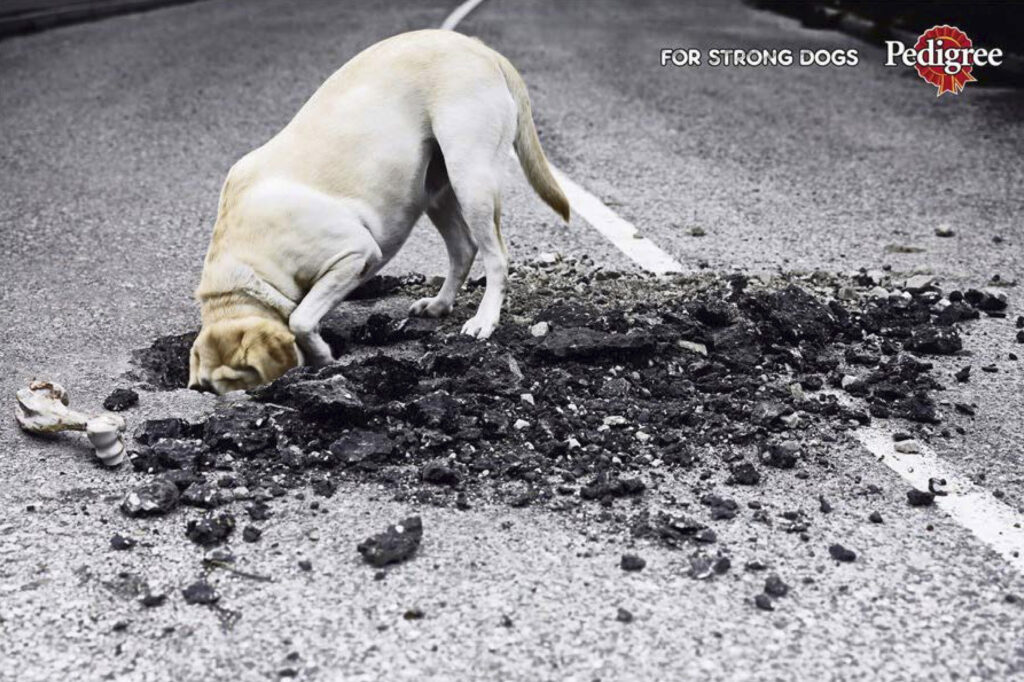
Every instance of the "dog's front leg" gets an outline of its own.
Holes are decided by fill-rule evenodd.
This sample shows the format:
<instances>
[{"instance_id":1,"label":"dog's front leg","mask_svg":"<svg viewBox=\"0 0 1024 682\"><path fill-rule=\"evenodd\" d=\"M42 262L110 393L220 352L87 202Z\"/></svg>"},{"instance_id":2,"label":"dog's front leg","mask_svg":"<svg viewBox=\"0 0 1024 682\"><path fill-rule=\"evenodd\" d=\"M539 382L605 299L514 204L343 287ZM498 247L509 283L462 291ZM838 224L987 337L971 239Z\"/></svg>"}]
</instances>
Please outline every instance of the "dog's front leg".
<instances>
[{"instance_id":1,"label":"dog's front leg","mask_svg":"<svg viewBox=\"0 0 1024 682\"><path fill-rule=\"evenodd\" d=\"M370 238L367 243L342 256L316 281L289 318L289 328L295 334L296 340L304 355L306 364L316 366L328 365L334 359L329 346L320 335L319 328L322 318L358 286L363 275L378 264L382 258L380 248Z\"/></svg>"}]
</instances>

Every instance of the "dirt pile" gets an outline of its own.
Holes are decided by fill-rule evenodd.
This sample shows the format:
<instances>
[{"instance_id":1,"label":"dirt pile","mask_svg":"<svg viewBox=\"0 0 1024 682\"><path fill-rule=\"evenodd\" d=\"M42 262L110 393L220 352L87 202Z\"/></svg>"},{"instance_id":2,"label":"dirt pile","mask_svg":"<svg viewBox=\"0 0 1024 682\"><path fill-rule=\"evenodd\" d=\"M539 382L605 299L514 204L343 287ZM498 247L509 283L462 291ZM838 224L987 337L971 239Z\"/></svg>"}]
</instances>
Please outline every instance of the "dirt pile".
<instances>
[{"instance_id":1,"label":"dirt pile","mask_svg":"<svg viewBox=\"0 0 1024 682\"><path fill-rule=\"evenodd\" d=\"M983 292L942 292L929 277L893 282L885 273L863 273L850 280L819 275L752 282L744 276L658 279L595 270L580 262L528 266L516 272L504 323L487 343L457 334L461 320L408 320L380 305L334 316L325 324L325 336L346 353L339 363L321 369L300 368L251 393L251 400L228 402L197 424L172 418L146 422L138 429L130 456L135 468L174 483L182 504L211 509L246 499L253 520L289 488L308 484L318 495L331 496L341 480L368 480L391 487L397 499L464 508L480 498L519 506L543 504L557 511L581 504L614 505L617 500L633 500L638 510L627 521L635 533L674 546L715 544L716 533L701 521L651 512L642 507L655 480L677 469L699 468L701 479L739 486L759 486L765 467L807 477L827 454L810 443L823 435L828 439L877 418L899 418L930 425L942 421L934 395L941 387L926 356L960 352L959 326L984 314L1004 315L1005 301ZM141 377L157 387L181 380L193 334L164 338L136 356ZM407 277L380 287L400 303L431 292L422 277ZM729 498L710 494L702 502L713 521L733 519L739 505ZM174 491L153 489L153 501L131 501L131 513L153 513L168 507ZM215 544L231 533L212 521L188 530L198 543ZM702 557L697 573L728 571L728 559L719 554ZM787 531L806 532L805 518L784 519Z\"/></svg>"}]
</instances>

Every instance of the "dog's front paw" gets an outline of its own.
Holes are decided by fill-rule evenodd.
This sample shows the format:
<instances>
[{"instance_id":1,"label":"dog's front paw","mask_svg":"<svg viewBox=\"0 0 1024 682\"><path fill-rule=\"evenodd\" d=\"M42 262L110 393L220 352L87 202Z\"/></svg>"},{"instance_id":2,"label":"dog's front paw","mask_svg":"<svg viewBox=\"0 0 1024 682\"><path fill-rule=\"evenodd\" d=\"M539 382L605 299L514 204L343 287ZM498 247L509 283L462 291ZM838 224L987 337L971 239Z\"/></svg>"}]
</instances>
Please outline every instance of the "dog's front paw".
<instances>
[{"instance_id":1,"label":"dog's front paw","mask_svg":"<svg viewBox=\"0 0 1024 682\"><path fill-rule=\"evenodd\" d=\"M453 308L452 303L437 297L429 297L420 299L410 306L409 313L412 316L435 318L441 317L449 314Z\"/></svg>"},{"instance_id":2,"label":"dog's front paw","mask_svg":"<svg viewBox=\"0 0 1024 682\"><path fill-rule=\"evenodd\" d=\"M473 337L482 340L489 338L493 332L497 325L498 320L495 318L481 316L478 314L466 322L463 326L462 333Z\"/></svg>"}]
</instances>

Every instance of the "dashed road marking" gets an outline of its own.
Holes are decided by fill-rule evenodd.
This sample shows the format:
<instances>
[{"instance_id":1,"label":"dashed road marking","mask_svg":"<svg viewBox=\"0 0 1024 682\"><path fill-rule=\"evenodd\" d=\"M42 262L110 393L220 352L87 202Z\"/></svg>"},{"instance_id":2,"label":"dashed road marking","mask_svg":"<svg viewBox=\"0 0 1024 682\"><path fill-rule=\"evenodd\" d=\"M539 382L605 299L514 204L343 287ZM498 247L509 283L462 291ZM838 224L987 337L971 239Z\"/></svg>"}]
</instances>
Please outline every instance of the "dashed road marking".
<instances>
[{"instance_id":1,"label":"dashed road marking","mask_svg":"<svg viewBox=\"0 0 1024 682\"><path fill-rule=\"evenodd\" d=\"M683 271L682 265L675 259L649 239L639 234L635 226L618 215L598 198L576 183L556 168L552 167L555 176L568 197L572 209L623 253L642 268L659 275Z\"/></svg>"},{"instance_id":2,"label":"dashed road marking","mask_svg":"<svg viewBox=\"0 0 1024 682\"><path fill-rule=\"evenodd\" d=\"M961 525L969 530L983 542L991 547L1018 571L1024 573L1024 517L1008 505L993 497L991 493L955 473L939 459L935 453L919 442L921 454L906 454L897 452L890 433L878 428L863 428L855 434L860 443L890 469L919 490L928 490L930 478L945 479L946 485L941 488L949 494L935 497L935 504Z\"/></svg>"},{"instance_id":3,"label":"dashed road marking","mask_svg":"<svg viewBox=\"0 0 1024 682\"><path fill-rule=\"evenodd\" d=\"M934 498L936 505L962 526L996 551L1017 571L1024 573L1024 517L1008 505L997 500L988 492L956 474L942 463L932 451L922 445L922 454L904 454L896 452L891 435L879 428L865 428L856 433L859 442L889 468L919 490L927 490L930 478L945 479L947 495ZM598 198L574 182L558 169L552 167L555 175L568 197L573 210L641 268L660 275L682 271L681 264L649 239L640 235L634 225L619 216ZM459 5L443 22L441 28L452 30L484 0L469 0Z\"/></svg>"},{"instance_id":4,"label":"dashed road marking","mask_svg":"<svg viewBox=\"0 0 1024 682\"><path fill-rule=\"evenodd\" d=\"M466 0L453 10L446 18L441 25L440 28L444 30L454 30L461 21L471 12L485 0Z\"/></svg>"}]
</instances>

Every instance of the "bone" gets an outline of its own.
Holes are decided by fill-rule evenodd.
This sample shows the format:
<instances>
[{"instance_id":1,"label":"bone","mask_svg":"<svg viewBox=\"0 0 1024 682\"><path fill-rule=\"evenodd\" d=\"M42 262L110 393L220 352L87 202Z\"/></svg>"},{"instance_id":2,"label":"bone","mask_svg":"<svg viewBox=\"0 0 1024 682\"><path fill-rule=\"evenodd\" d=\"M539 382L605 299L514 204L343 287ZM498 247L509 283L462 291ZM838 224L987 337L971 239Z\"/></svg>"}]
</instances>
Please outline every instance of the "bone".
<instances>
[{"instance_id":1,"label":"bone","mask_svg":"<svg viewBox=\"0 0 1024 682\"><path fill-rule=\"evenodd\" d=\"M15 416L22 429L32 433L43 434L64 431L85 431L97 457L108 467L119 466L125 460L125 447L123 435L126 423L121 416L110 413L104 413L94 416L70 409L67 391L59 384L46 381L32 381L29 386L18 391Z\"/></svg>"}]
</instances>

